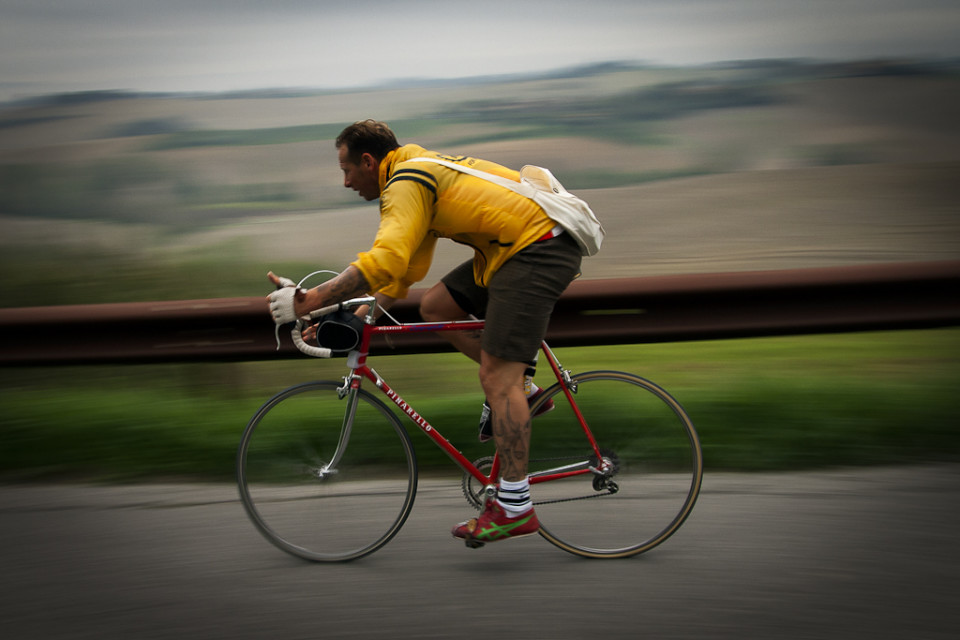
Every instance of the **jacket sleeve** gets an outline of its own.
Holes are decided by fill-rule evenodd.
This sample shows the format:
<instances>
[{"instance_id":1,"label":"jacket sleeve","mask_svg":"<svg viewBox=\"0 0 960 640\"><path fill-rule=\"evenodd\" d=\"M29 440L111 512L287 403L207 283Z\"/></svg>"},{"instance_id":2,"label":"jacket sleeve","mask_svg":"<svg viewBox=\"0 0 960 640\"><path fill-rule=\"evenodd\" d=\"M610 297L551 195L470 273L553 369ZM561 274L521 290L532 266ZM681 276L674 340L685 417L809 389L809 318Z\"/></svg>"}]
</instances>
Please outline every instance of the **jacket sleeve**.
<instances>
[{"instance_id":1,"label":"jacket sleeve","mask_svg":"<svg viewBox=\"0 0 960 640\"><path fill-rule=\"evenodd\" d=\"M409 262L407 271L404 276L380 289L381 292L395 299L402 299L407 297L410 287L424 278L427 274L431 265L436 244L436 237L429 233L417 249Z\"/></svg>"},{"instance_id":2,"label":"jacket sleeve","mask_svg":"<svg viewBox=\"0 0 960 640\"><path fill-rule=\"evenodd\" d=\"M435 191L420 183L408 180L392 180L383 191L380 200L380 224L375 241L371 249L358 255L357 260L352 263L363 275L373 291L378 291L395 298L405 298L411 285L425 278L432 261L436 239L429 231L435 204Z\"/></svg>"}]
</instances>

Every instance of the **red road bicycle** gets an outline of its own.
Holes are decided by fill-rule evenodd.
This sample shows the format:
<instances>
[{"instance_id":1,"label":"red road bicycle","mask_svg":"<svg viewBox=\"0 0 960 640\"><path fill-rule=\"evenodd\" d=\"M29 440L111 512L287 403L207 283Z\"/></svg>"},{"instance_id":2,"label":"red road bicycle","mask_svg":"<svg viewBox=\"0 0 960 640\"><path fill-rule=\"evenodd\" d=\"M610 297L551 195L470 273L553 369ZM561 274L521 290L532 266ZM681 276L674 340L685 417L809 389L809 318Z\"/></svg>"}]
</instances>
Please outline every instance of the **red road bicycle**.
<instances>
[{"instance_id":1,"label":"red road bicycle","mask_svg":"<svg viewBox=\"0 0 960 640\"><path fill-rule=\"evenodd\" d=\"M474 331L484 328L481 320L377 326L374 319L375 298L363 297L319 310L312 317L369 305L359 330L359 344L347 355L347 373L341 381L311 381L285 389L266 402L251 419L242 436L235 464L241 500L254 525L269 541L287 553L315 562L349 561L374 552L393 538L410 515L418 485L418 467L412 441L392 405L464 470L460 487L467 502L478 510L495 493L500 464L497 454L470 461L367 363L371 336L382 333ZM702 451L694 426L680 404L658 385L630 373L603 370L574 374L565 369L545 341L541 351L556 379L530 411L553 399L555 409L535 419L530 450L529 478L543 538L572 554L593 558L623 558L648 551L675 533L691 512L702 484ZM305 344L300 336L304 321L298 321L292 332L295 344L308 355L328 358L330 350ZM387 400L383 401L362 386L370 382Z\"/></svg>"}]
</instances>

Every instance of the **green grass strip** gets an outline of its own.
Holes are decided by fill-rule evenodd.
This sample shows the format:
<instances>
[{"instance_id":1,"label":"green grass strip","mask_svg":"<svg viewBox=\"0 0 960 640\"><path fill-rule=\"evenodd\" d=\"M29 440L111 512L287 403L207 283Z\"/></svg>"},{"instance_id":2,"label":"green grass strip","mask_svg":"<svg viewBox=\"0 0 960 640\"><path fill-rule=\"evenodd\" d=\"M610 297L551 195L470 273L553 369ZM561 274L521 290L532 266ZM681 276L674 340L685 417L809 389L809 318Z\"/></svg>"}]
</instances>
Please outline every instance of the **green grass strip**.
<instances>
[{"instance_id":1,"label":"green grass strip","mask_svg":"<svg viewBox=\"0 0 960 640\"><path fill-rule=\"evenodd\" d=\"M707 470L771 470L956 460L960 451L960 430L955 429L960 381L960 329L936 330L566 349L557 350L564 365L574 370L617 369L635 372L664 386L683 404L701 434ZM0 432L0 474L6 478L63 478L134 479L178 477L229 481L233 472L233 457L243 428L259 405L285 386L312 379L336 379L343 374L343 360L321 362L306 360L225 364L113 366L2 370L4 427ZM375 358L374 367L402 396L471 458L492 454L492 447L475 442L481 397L475 366L457 353ZM457 473L444 454L410 426L422 469Z\"/></svg>"}]
</instances>

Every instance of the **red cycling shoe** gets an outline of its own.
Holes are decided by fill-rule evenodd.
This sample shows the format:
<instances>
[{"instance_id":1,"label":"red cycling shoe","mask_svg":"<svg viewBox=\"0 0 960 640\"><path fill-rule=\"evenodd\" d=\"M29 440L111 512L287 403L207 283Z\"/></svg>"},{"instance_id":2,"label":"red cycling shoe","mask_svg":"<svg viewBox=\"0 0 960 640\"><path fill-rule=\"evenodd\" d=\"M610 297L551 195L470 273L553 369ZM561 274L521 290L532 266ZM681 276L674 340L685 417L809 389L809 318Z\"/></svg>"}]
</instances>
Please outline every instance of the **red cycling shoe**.
<instances>
[{"instance_id":1,"label":"red cycling shoe","mask_svg":"<svg viewBox=\"0 0 960 640\"><path fill-rule=\"evenodd\" d=\"M532 507L526 512L515 518L508 516L495 499L489 499L480 517L471 519L455 526L451 532L454 537L465 540L468 547L474 548L481 547L484 543L532 535L539 531L540 525L535 512Z\"/></svg>"}]
</instances>

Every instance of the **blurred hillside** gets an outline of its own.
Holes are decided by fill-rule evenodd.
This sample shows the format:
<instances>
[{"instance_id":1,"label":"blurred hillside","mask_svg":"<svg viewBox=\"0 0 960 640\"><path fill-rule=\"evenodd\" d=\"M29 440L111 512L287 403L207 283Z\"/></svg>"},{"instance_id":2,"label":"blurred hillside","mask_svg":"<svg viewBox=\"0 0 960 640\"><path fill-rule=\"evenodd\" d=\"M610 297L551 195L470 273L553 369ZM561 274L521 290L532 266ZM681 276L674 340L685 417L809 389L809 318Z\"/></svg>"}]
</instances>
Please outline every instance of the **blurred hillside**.
<instances>
[{"instance_id":1,"label":"blurred hillside","mask_svg":"<svg viewBox=\"0 0 960 640\"><path fill-rule=\"evenodd\" d=\"M955 67L896 62L818 64L789 61L759 61L701 68L642 68L616 64L557 72L549 76L436 83L348 92L263 92L226 95L143 95L107 92L55 96L0 106L0 240L3 306L258 295L267 289L263 275L270 268L293 277L321 267L340 269L371 242L377 223L377 209L343 188L332 140L346 124L369 116L389 122L401 140L437 150L482 157L518 168L523 164L547 165L570 188L590 202L609 232L602 253L584 262L584 277L597 278L960 258L960 78ZM470 253L444 242L427 284Z\"/></svg>"}]
</instances>

